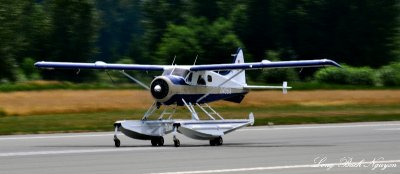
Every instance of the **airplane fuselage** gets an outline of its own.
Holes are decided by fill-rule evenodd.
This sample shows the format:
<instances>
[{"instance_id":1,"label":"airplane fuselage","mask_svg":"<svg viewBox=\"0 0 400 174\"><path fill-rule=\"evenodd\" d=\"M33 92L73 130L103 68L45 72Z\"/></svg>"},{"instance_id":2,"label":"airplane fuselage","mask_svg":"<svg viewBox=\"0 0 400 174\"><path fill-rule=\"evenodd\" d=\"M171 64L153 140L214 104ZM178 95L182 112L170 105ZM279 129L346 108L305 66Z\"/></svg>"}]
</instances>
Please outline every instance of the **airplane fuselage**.
<instances>
[{"instance_id":1,"label":"airplane fuselage","mask_svg":"<svg viewBox=\"0 0 400 174\"><path fill-rule=\"evenodd\" d=\"M243 86L231 80L223 85L220 85L229 78L216 72L211 71L206 73L193 73L183 69L175 70L177 73L166 70L162 75L157 77L151 82L150 89L152 96L158 102L164 105L169 105L173 104L184 105L182 99L189 103L207 103L219 100L225 100L233 102L240 103L249 90L243 88Z\"/></svg>"}]
</instances>

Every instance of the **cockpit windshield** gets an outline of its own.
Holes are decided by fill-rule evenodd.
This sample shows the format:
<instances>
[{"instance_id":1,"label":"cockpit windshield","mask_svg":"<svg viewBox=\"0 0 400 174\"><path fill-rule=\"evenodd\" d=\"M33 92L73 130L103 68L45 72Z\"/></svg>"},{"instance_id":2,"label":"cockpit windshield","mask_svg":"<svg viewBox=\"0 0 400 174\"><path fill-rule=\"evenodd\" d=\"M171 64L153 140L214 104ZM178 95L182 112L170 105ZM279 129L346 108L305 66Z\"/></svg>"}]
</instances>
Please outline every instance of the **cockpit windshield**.
<instances>
[{"instance_id":1,"label":"cockpit windshield","mask_svg":"<svg viewBox=\"0 0 400 174\"><path fill-rule=\"evenodd\" d=\"M162 75L172 75L183 77L187 77L186 76L189 72L189 70L185 69L175 68L171 68L173 69L168 69L164 71ZM172 71L172 74L171 73Z\"/></svg>"}]
</instances>

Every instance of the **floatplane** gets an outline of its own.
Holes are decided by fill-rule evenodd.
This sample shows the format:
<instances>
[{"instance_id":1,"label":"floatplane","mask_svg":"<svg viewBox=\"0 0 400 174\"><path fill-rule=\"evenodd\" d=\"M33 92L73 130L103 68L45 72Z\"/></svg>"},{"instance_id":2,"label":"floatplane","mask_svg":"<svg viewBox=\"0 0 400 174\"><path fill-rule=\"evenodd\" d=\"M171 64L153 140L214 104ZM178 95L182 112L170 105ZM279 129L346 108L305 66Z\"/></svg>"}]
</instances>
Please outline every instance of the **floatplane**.
<instances>
[{"instance_id":1,"label":"floatplane","mask_svg":"<svg viewBox=\"0 0 400 174\"><path fill-rule=\"evenodd\" d=\"M35 63L36 68L49 69L78 69L118 70L130 79L149 90L155 101L145 113L141 120L122 120L114 122L114 143L116 147L120 146L121 142L117 136L118 131L133 139L146 140L150 140L152 146L164 146L164 140L163 136L173 132L173 141L175 147L180 147L180 142L176 134L179 133L191 138L199 140L209 140L210 146L218 146L223 144L223 136L238 129L254 124L254 114L250 113L248 119L225 119L208 104L215 101L223 100L238 103L240 103L248 92L253 89L282 89L284 94L292 87L287 86L287 82L283 82L283 86L257 86L247 85L245 71L259 69L288 68L322 67L327 66L333 66L340 67L340 65L334 61L328 59L310 60L284 61L274 61L262 60L261 62L245 63L242 49L239 48L236 53L232 55L234 59L232 63L220 64L196 65L155 65L133 64L112 64L99 61L92 63L52 62L41 61ZM138 80L125 72L130 70L145 71L158 71L163 73L154 78L149 86ZM192 119L174 119L173 116L176 110L177 106L186 107L190 114ZM149 119L161 106L165 107L156 119ZM195 107L209 117L209 119L199 119L198 113Z\"/></svg>"}]
</instances>

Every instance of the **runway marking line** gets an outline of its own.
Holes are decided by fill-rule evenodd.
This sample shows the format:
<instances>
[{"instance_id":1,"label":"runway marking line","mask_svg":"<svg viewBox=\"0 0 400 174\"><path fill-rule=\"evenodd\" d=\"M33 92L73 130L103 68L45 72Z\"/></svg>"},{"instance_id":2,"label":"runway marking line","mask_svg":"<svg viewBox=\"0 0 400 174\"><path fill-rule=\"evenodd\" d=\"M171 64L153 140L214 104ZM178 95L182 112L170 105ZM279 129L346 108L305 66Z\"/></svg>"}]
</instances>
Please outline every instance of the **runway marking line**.
<instances>
[{"instance_id":1,"label":"runway marking line","mask_svg":"<svg viewBox=\"0 0 400 174\"><path fill-rule=\"evenodd\" d=\"M384 128L382 129L375 129L377 130L390 131L396 130L400 130L400 128Z\"/></svg>"},{"instance_id":2,"label":"runway marking line","mask_svg":"<svg viewBox=\"0 0 400 174\"><path fill-rule=\"evenodd\" d=\"M90 153L109 152L120 152L135 151L154 150L177 149L175 148L164 148L156 147L158 148L148 147L136 147L132 148L116 148L110 149L112 148L106 149L92 149L72 150L52 151L40 151L20 152L14 152L4 153L0 153L0 157L7 157L26 156L47 155L69 154L73 154Z\"/></svg>"},{"instance_id":3,"label":"runway marking line","mask_svg":"<svg viewBox=\"0 0 400 174\"><path fill-rule=\"evenodd\" d=\"M89 137L93 137L108 136L112 136L115 134L108 133L107 134L103 134L83 135L63 135L59 136L55 135L45 136L36 136L26 137L28 136L20 137L1 137L0 140L21 140L38 139L50 139L67 138L72 138Z\"/></svg>"},{"instance_id":4,"label":"runway marking line","mask_svg":"<svg viewBox=\"0 0 400 174\"><path fill-rule=\"evenodd\" d=\"M340 166L344 164L342 163L327 163L325 164L315 164L295 165L278 166L262 167L242 168L225 169L209 170L188 171L174 172L153 173L150 174L194 174L213 173L222 173L241 172L256 171L271 170L288 169L309 168L321 168L326 171L326 167L323 166ZM387 160L385 161L376 161L356 162L347 163L345 164L352 165L356 165L360 164L361 165L382 164L389 164L400 163L400 160ZM378 168L374 170L381 170Z\"/></svg>"}]
</instances>

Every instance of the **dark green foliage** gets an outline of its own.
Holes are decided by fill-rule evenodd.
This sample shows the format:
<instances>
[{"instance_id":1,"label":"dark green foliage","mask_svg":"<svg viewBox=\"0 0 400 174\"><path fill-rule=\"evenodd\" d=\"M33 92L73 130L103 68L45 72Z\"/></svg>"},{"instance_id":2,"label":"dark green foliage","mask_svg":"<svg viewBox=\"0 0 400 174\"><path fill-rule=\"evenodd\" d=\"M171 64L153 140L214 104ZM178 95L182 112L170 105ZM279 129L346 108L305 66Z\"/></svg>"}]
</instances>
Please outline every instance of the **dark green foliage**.
<instances>
[{"instance_id":1,"label":"dark green foliage","mask_svg":"<svg viewBox=\"0 0 400 174\"><path fill-rule=\"evenodd\" d=\"M262 71L261 77L265 83L281 83L284 81L294 82L299 81L299 74L298 70L290 68L287 68L283 69L266 69ZM266 52L266 59L270 61L278 61L281 59L282 55L282 53L278 51L274 51L270 50Z\"/></svg>"},{"instance_id":2,"label":"dark green foliage","mask_svg":"<svg viewBox=\"0 0 400 174\"><path fill-rule=\"evenodd\" d=\"M172 63L173 57L177 57L176 64L192 64L198 54L199 60L196 62L202 64L207 63L223 63L231 62L230 54L234 53L238 46L243 46L235 33L235 26L238 26L232 22L237 19L237 16L244 16L244 14L240 14L240 10L230 11L237 8L238 2L235 3L223 1L182 1L164 0L162 1L144 1L143 6L144 25L145 31L144 36L144 40L146 56L157 63ZM234 11L235 15L232 15Z\"/></svg>"},{"instance_id":3,"label":"dark green foliage","mask_svg":"<svg viewBox=\"0 0 400 174\"><path fill-rule=\"evenodd\" d=\"M142 42L140 37L143 33L143 28L140 24L141 13L140 6L141 8L140 1L135 0L131 1L121 0L99 0L94 2L96 2L96 6L99 12L99 17L101 21L100 29L98 34L98 38L97 45L99 50L97 58L100 60L107 62L114 62L122 57L126 56L132 51L131 57L135 59L139 59L142 58L140 48L141 50L141 44L130 46L136 42Z\"/></svg>"},{"instance_id":4,"label":"dark green foliage","mask_svg":"<svg viewBox=\"0 0 400 174\"><path fill-rule=\"evenodd\" d=\"M109 62L115 62L127 57L137 63L171 63L174 56L177 56L176 64L192 64L196 56L199 55L198 64L230 62L230 56L239 45L245 49L246 62L263 60L267 50L279 50L281 60L315 59L328 58L354 66L367 66L375 68L400 60L400 0L387 0L383 1L369 0L362 1L326 0L315 1L309 0L294 1L288 0L239 0L235 1L225 0L148 0L144 1L108 0L43 0L39 1L31 0L22 1L2 0L0 6L0 83L39 78L76 81L99 80L92 72L84 72L79 76L75 76L76 71L40 71L40 76L31 72L27 66L28 62L24 59L28 57L35 61L44 60L50 61L91 62L98 60ZM329 77L338 83L371 84L371 79L365 81L364 73L371 73L367 69L351 72L354 77L350 82L340 81L343 77ZM380 77L387 79L393 79L390 68L386 68ZM301 79L307 79L314 71L302 71ZM383 85L393 85L395 80L381 80ZM290 76L294 70L278 72ZM260 76L253 76L254 80Z\"/></svg>"},{"instance_id":5,"label":"dark green foliage","mask_svg":"<svg viewBox=\"0 0 400 174\"><path fill-rule=\"evenodd\" d=\"M37 2L32 0L24 1L11 1L7 0L0 3L0 41L0 80L4 82L39 78L38 74L28 67L28 63L32 63L38 60L69 61L88 61L94 54L95 38L97 34L96 10L93 5L89 0L81 1L76 0L70 1L62 1L50 0ZM55 77L44 73L45 79L64 79L75 80L69 75L57 72ZM28 61L27 57L31 57Z\"/></svg>"},{"instance_id":6,"label":"dark green foliage","mask_svg":"<svg viewBox=\"0 0 400 174\"><path fill-rule=\"evenodd\" d=\"M320 70L316 72L315 77L317 81L324 83L345 84L349 83L348 82L347 80L348 80L347 72L343 69L331 68L323 68L325 69L320 69Z\"/></svg>"},{"instance_id":7,"label":"dark green foliage","mask_svg":"<svg viewBox=\"0 0 400 174\"><path fill-rule=\"evenodd\" d=\"M400 63L398 62L382 67L379 71L380 80L384 86L400 86Z\"/></svg>"},{"instance_id":8,"label":"dark green foliage","mask_svg":"<svg viewBox=\"0 0 400 174\"><path fill-rule=\"evenodd\" d=\"M298 73L295 69L271 69L267 70L264 70L262 73L262 78L264 82L269 83L282 83L283 81L294 82L299 80Z\"/></svg>"},{"instance_id":9,"label":"dark green foliage","mask_svg":"<svg viewBox=\"0 0 400 174\"><path fill-rule=\"evenodd\" d=\"M375 72L373 69L366 67L357 68L344 65L343 68L332 68L334 67L325 68L318 70L315 75L315 79L319 82L324 83L344 84L353 85L362 85L373 86L376 84L377 80Z\"/></svg>"},{"instance_id":10,"label":"dark green foliage","mask_svg":"<svg viewBox=\"0 0 400 174\"><path fill-rule=\"evenodd\" d=\"M79 0L60 1L56 0L49 0L46 7L48 8L50 15L52 28L50 36L51 43L48 60L57 61L80 62L88 62L94 54L95 41L97 34L97 13L94 5L88 0L83 1ZM44 77L48 79L61 79L73 81L93 80L93 73L89 72L80 74L80 78L77 78L68 71L60 71L54 72L50 75L45 71Z\"/></svg>"},{"instance_id":11,"label":"dark green foliage","mask_svg":"<svg viewBox=\"0 0 400 174\"><path fill-rule=\"evenodd\" d=\"M141 46L143 47L145 60L138 62L149 63L155 63L157 58L156 54L158 46L161 41L162 37L166 31L168 24L182 24L187 5L184 0L160 0L158 1L143 1L141 8L143 15L142 25L143 25L145 32L144 32Z\"/></svg>"},{"instance_id":12,"label":"dark green foliage","mask_svg":"<svg viewBox=\"0 0 400 174\"><path fill-rule=\"evenodd\" d=\"M34 66L32 66L35 62L36 61L32 58L28 58L30 57L23 59L20 65L21 69L25 76L28 80L36 80L40 79L40 75L39 73Z\"/></svg>"},{"instance_id":13,"label":"dark green foliage","mask_svg":"<svg viewBox=\"0 0 400 174\"><path fill-rule=\"evenodd\" d=\"M194 61L197 55L199 56L197 63L205 64L206 63L210 64L214 63L228 63L232 61L229 53L234 53L234 49L241 46L241 42L232 31L232 24L228 21L221 18L214 22L210 23L204 18L189 18L186 25L169 25L166 32L163 36L157 52L157 56L160 63L168 64L172 63L174 56L176 56L175 64L193 64Z\"/></svg>"},{"instance_id":14,"label":"dark green foliage","mask_svg":"<svg viewBox=\"0 0 400 174\"><path fill-rule=\"evenodd\" d=\"M376 84L377 78L376 80L376 75L374 70L368 67L363 67L359 68L353 68L348 70L349 77L348 84L353 85L363 85L372 86Z\"/></svg>"},{"instance_id":15,"label":"dark green foliage","mask_svg":"<svg viewBox=\"0 0 400 174\"><path fill-rule=\"evenodd\" d=\"M5 0L0 3L0 83L10 81L14 81L18 80L18 67L19 69L18 63L21 59L21 55L30 51L34 52L38 48L34 41L31 37L38 37L40 38L45 35L40 35L41 31L45 30L45 28L38 28L38 27L42 21L35 18L36 16L40 16L40 7L36 6L33 1L21 1ZM29 20L28 18L33 19Z\"/></svg>"}]
</instances>

